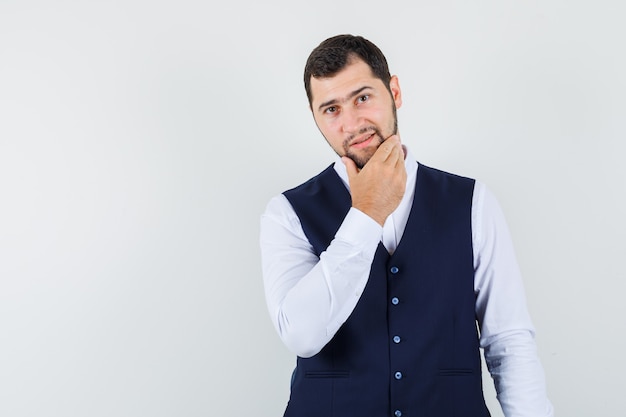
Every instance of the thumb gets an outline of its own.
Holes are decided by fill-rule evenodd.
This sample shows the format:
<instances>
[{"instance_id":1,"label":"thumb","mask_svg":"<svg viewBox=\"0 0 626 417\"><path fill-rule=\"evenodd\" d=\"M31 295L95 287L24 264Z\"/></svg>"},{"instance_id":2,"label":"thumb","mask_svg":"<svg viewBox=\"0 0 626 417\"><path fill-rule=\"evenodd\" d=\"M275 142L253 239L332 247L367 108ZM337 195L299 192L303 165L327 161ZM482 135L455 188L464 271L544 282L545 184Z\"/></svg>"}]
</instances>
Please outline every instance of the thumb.
<instances>
[{"instance_id":1,"label":"thumb","mask_svg":"<svg viewBox=\"0 0 626 417\"><path fill-rule=\"evenodd\" d=\"M345 165L349 180L351 181L353 177L355 177L358 173L358 169L354 161L348 157L344 156L340 158L344 164Z\"/></svg>"}]
</instances>

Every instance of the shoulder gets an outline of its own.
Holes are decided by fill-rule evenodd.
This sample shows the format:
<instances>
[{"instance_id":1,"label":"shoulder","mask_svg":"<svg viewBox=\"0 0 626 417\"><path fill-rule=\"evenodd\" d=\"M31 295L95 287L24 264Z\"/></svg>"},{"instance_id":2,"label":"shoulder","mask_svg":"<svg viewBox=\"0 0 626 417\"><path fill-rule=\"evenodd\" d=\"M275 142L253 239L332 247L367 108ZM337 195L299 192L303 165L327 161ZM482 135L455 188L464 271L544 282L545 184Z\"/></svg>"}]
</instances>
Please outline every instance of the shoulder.
<instances>
[{"instance_id":1,"label":"shoulder","mask_svg":"<svg viewBox=\"0 0 626 417\"><path fill-rule=\"evenodd\" d=\"M334 171L332 163L331 165L316 175L299 185L289 189L271 198L266 207L262 217L264 221L268 220L280 223L287 227L294 227L300 225L300 221L294 210L293 204L293 199L299 196L314 194L314 190L319 188L319 180L333 174L328 171Z\"/></svg>"},{"instance_id":2,"label":"shoulder","mask_svg":"<svg viewBox=\"0 0 626 417\"><path fill-rule=\"evenodd\" d=\"M318 174L312 177L303 183L297 186L287 190L283 193L288 199L290 195L303 193L308 194L314 193L317 189L318 190L322 183L325 183L329 181L334 177L338 178L336 173L333 168L333 164L328 166L328 167Z\"/></svg>"},{"instance_id":3,"label":"shoulder","mask_svg":"<svg viewBox=\"0 0 626 417\"><path fill-rule=\"evenodd\" d=\"M460 198L463 196L470 199L474 191L475 180L471 178L434 168L418 163L417 180L417 186L416 190L422 189L442 196L446 196L454 198Z\"/></svg>"},{"instance_id":4,"label":"shoulder","mask_svg":"<svg viewBox=\"0 0 626 417\"><path fill-rule=\"evenodd\" d=\"M471 178L428 166L418 162L418 176L425 176L441 181L449 181L470 183L474 184L475 180Z\"/></svg>"}]
</instances>

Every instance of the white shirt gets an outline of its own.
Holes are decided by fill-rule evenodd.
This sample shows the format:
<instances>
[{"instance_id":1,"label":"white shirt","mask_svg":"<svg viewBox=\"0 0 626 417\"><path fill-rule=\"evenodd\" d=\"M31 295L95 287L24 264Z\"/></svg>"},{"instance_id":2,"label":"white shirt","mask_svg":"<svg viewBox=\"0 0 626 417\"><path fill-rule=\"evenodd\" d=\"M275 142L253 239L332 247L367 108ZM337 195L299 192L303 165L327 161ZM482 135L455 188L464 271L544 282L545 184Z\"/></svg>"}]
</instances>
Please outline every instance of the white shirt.
<instances>
[{"instance_id":1,"label":"white shirt","mask_svg":"<svg viewBox=\"0 0 626 417\"><path fill-rule=\"evenodd\" d=\"M285 196L281 194L271 200L261 218L260 241L266 299L273 323L285 345L300 357L310 357L319 352L332 338L354 309L368 281L371 265L378 245L381 240L391 254L402 237L412 205L419 165L408 151L405 163L407 175L406 191L400 204L382 226L358 209L350 209L329 247L318 257L304 234L299 219ZM533 326L527 310L523 284L505 218L496 199L483 183L476 181L473 195L471 216L476 302L475 309L480 330L480 344L484 351L486 363L494 381L498 399L506 417L553 417L553 408L546 395L544 373L536 352ZM338 159L333 166L349 191L348 177L344 164Z\"/></svg>"}]
</instances>

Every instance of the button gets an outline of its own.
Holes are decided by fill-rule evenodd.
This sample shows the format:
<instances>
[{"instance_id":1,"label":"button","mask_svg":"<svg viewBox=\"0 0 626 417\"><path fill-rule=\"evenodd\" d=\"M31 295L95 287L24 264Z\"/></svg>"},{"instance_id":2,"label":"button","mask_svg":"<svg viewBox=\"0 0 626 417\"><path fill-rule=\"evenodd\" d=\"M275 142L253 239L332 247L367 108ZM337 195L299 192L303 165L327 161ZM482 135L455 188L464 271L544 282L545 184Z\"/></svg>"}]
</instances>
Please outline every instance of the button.
<instances>
[{"instance_id":1,"label":"button","mask_svg":"<svg viewBox=\"0 0 626 417\"><path fill-rule=\"evenodd\" d=\"M397 344L400 343L401 339L401 337L396 335L396 336L393 337L394 344L395 343Z\"/></svg>"},{"instance_id":2,"label":"button","mask_svg":"<svg viewBox=\"0 0 626 417\"><path fill-rule=\"evenodd\" d=\"M402 412L399 410L395 410L394 414L395 416L396 417L400 417L402 416Z\"/></svg>"},{"instance_id":3,"label":"button","mask_svg":"<svg viewBox=\"0 0 626 417\"><path fill-rule=\"evenodd\" d=\"M397 297L393 297L391 300L392 304L394 305L398 305L399 303L399 299Z\"/></svg>"},{"instance_id":4,"label":"button","mask_svg":"<svg viewBox=\"0 0 626 417\"><path fill-rule=\"evenodd\" d=\"M390 268L390 272L393 274L397 274L399 272L399 268L395 266L394 266Z\"/></svg>"},{"instance_id":5,"label":"button","mask_svg":"<svg viewBox=\"0 0 626 417\"><path fill-rule=\"evenodd\" d=\"M398 380L402 379L402 373L400 372L396 372L394 375L395 379Z\"/></svg>"}]
</instances>

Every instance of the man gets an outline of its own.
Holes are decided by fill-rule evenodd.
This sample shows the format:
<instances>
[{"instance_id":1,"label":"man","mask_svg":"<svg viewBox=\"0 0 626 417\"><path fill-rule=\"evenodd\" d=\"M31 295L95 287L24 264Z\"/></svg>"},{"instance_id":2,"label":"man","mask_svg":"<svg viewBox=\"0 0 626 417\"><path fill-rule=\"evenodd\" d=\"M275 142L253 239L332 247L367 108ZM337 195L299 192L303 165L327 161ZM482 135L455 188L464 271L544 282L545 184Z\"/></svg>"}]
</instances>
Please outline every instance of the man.
<instances>
[{"instance_id":1,"label":"man","mask_svg":"<svg viewBox=\"0 0 626 417\"><path fill-rule=\"evenodd\" d=\"M305 67L304 81L312 115L320 131L340 159L305 183L272 199L261 219L261 245L265 291L270 314L281 339L298 357L285 416L310 417L351 416L450 416L477 417L490 416L483 398L479 346L483 349L505 416L551 417L553 408L546 396L543 370L536 354L534 331L525 303L524 290L505 221L496 200L483 184L418 164L400 140L395 110L403 104L398 78L390 75L385 57L375 45L361 37L342 35L326 39L311 53Z\"/></svg>"}]
</instances>

